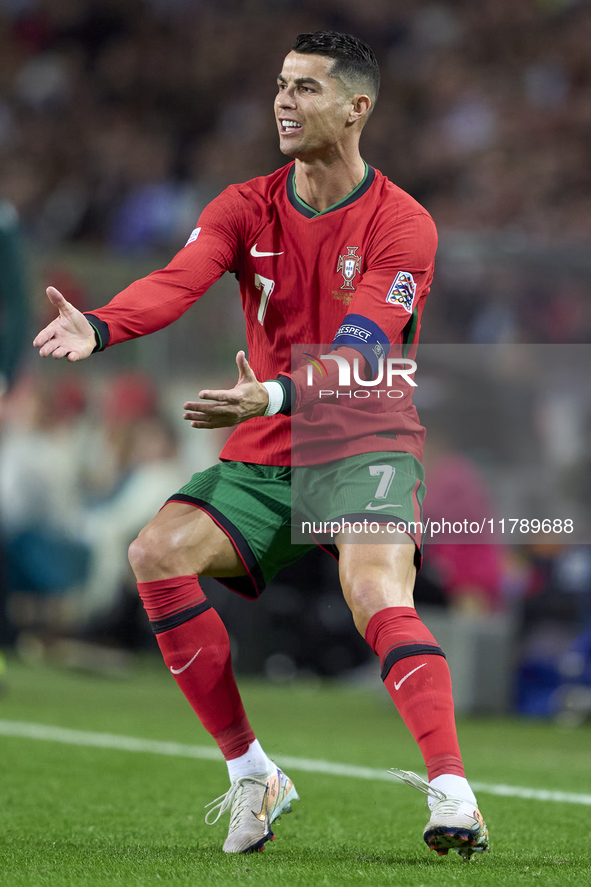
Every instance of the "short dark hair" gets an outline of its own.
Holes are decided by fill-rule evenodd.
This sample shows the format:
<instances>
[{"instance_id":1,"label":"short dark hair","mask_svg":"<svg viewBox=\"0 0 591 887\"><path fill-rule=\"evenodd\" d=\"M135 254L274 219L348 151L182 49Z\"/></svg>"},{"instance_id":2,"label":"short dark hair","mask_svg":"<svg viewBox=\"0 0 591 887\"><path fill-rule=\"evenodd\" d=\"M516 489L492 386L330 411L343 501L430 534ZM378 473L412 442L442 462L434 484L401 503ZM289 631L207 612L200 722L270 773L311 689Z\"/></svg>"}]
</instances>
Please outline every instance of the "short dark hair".
<instances>
[{"instance_id":1,"label":"short dark hair","mask_svg":"<svg viewBox=\"0 0 591 887\"><path fill-rule=\"evenodd\" d=\"M377 100L380 83L380 75L377 60L374 53L370 47L359 39L351 35L330 31L315 31L317 32L299 34L292 46L292 50L299 53L324 55L336 61L329 74L333 77L337 77L345 81L362 81L367 88L373 103Z\"/></svg>"}]
</instances>

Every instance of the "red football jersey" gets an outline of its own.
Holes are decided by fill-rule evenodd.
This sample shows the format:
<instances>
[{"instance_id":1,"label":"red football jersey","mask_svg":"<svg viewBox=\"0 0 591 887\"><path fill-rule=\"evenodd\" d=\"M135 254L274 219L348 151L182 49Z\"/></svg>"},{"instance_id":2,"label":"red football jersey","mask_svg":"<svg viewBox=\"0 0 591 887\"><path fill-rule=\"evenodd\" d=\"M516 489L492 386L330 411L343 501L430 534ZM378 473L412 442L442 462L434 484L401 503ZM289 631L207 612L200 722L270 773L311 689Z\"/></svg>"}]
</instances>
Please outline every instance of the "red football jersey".
<instances>
[{"instance_id":1,"label":"red football jersey","mask_svg":"<svg viewBox=\"0 0 591 887\"><path fill-rule=\"evenodd\" d=\"M413 198L369 166L358 188L337 204L318 214L298 197L295 187L295 164L291 163L270 175L229 187L205 208L189 241L165 268L131 284L104 307L91 313L105 346L150 333L176 320L226 271L237 273L246 324L249 362L258 379L267 381L281 374L291 375L297 396L291 411L297 414L299 444L294 463L315 463L366 452L401 450L421 458L424 432L406 389L400 402L390 401L388 410L351 397L319 401L319 388L329 389L336 381L336 370L311 384L308 366L292 374L291 347L299 344L304 352L319 355L318 345L334 343L335 348L353 349L367 360L371 378L390 349L417 342L424 303L432 279L437 237L432 217ZM220 458L273 465L291 464L290 416L253 418L235 427Z\"/></svg>"}]
</instances>

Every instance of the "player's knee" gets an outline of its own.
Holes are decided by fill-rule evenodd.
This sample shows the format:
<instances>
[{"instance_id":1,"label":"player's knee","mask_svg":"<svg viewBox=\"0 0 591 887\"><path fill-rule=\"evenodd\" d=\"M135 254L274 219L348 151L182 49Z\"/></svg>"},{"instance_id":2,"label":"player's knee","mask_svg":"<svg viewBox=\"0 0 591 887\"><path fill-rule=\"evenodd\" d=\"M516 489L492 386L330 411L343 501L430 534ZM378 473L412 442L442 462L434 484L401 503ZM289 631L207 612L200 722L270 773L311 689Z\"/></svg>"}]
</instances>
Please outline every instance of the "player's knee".
<instances>
[{"instance_id":1,"label":"player's knee","mask_svg":"<svg viewBox=\"0 0 591 887\"><path fill-rule=\"evenodd\" d=\"M344 595L351 612L357 628L363 636L368 623L372 616L384 609L391 607L413 606L413 600L412 587L407 587L407 583L402 583L390 572L377 569L372 569L355 572L347 577L341 578Z\"/></svg>"},{"instance_id":2,"label":"player's knee","mask_svg":"<svg viewBox=\"0 0 591 887\"><path fill-rule=\"evenodd\" d=\"M364 620L368 613L372 614L383 599L383 593L381 593L380 583L376 581L373 577L362 577L355 579L349 583L347 589L344 588L346 599L356 623L360 620Z\"/></svg>"},{"instance_id":3,"label":"player's knee","mask_svg":"<svg viewBox=\"0 0 591 887\"><path fill-rule=\"evenodd\" d=\"M162 535L157 535L146 529L130 544L128 551L129 562L137 578L141 581L149 580L155 574L159 574L165 569L170 558L169 552Z\"/></svg>"}]
</instances>

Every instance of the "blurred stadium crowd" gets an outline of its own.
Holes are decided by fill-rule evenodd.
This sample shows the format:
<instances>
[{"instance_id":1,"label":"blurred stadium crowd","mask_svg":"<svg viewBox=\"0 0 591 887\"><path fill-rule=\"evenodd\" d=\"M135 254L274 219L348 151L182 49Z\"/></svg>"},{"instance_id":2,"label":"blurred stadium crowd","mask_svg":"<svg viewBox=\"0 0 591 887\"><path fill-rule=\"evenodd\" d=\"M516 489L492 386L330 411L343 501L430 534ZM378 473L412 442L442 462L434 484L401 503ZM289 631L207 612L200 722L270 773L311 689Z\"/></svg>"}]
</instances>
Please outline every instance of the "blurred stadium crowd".
<instances>
[{"instance_id":1,"label":"blurred stadium crowd","mask_svg":"<svg viewBox=\"0 0 591 887\"><path fill-rule=\"evenodd\" d=\"M68 271L68 251L94 250L103 264L146 256L156 266L183 245L203 206L229 183L268 173L282 164L271 109L278 66L297 33L324 28L353 32L375 49L383 75L379 108L364 133L363 156L426 206L442 233L439 263L423 331L423 342L585 343L591 341L591 167L588 160L591 114L591 4L577 0L281 0L0 0L0 195L18 214L37 276L57 285L84 311L106 301L93 264L77 278ZM179 430L179 370L204 361L227 375L240 322L237 307L215 317L220 339L210 336L214 316L204 305L158 339L115 364L100 358L111 374L41 372L14 374L12 392L0 409L0 509L4 550L0 579L2 641L63 634L150 646L125 559L125 546L168 496L194 471L216 460L220 440ZM548 714L564 668L591 684L591 642L582 640L591 625L591 552L587 547L535 545L466 553L445 545L421 575L417 594L424 604L473 612L516 612L522 625L522 710ZM230 595L210 587L222 615L234 625L239 668L287 677L303 669L330 676L360 667L368 658L339 594L334 566L321 557L280 577L254 613ZM32 329L47 321L40 287L31 299ZM120 373L126 361L152 375Z\"/></svg>"},{"instance_id":2,"label":"blurred stadium crowd","mask_svg":"<svg viewBox=\"0 0 591 887\"><path fill-rule=\"evenodd\" d=\"M1 0L0 11L0 192L13 201L35 236L51 242L75 238L105 239L119 251L172 243L189 228L204 200L228 183L266 173L280 163L270 110L278 64L297 32L325 28L354 32L375 48L382 70L381 112L374 117L364 137L365 158L428 206L442 228L495 231L507 227L547 242L591 236L591 175L587 158L591 120L591 7L577 0L408 0L404 3L383 0L163 0Z\"/></svg>"},{"instance_id":3,"label":"blurred stadium crowd","mask_svg":"<svg viewBox=\"0 0 591 887\"><path fill-rule=\"evenodd\" d=\"M470 232L473 254L478 233L489 238L487 252L494 274L478 260L467 267L465 245L458 260L453 236L439 274L439 300L432 306L425 334L431 341L588 341L591 334L588 261L584 261L585 280L567 271L556 247L583 252L591 230L591 176L587 153L591 120L591 6L578 0L459 0L412 0L402 3L381 0L181 0L2 0L0 7L0 194L12 202L39 250L73 242L106 244L120 255L179 248L205 203L225 186L277 168L285 159L278 152L271 107L279 60L297 33L322 27L350 31L369 41L379 57L383 79L379 110L364 133L364 157L428 207L440 229L444 248L453 232ZM546 260L542 273L535 273L518 254L524 249Z\"/></svg>"}]
</instances>

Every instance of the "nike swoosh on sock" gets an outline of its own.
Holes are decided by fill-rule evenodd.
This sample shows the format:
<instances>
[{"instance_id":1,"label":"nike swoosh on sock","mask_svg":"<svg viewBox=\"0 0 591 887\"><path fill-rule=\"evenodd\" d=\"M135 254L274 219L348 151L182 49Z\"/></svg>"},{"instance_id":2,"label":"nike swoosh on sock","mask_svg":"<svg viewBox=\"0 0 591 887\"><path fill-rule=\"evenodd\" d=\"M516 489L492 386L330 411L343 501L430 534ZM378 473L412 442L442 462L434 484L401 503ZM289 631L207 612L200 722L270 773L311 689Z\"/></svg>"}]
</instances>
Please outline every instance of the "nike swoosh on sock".
<instances>
[{"instance_id":1,"label":"nike swoosh on sock","mask_svg":"<svg viewBox=\"0 0 591 887\"><path fill-rule=\"evenodd\" d=\"M406 680L409 677L421 668L425 666L428 663L423 663L408 673L398 682L394 683L395 690L398 690L400 687Z\"/></svg>"},{"instance_id":2,"label":"nike swoosh on sock","mask_svg":"<svg viewBox=\"0 0 591 887\"><path fill-rule=\"evenodd\" d=\"M201 652L202 648L200 648L190 660L183 666L179 669L176 669L171 666L169 667L171 672L174 674L179 674L185 671L192 663L196 659L200 652Z\"/></svg>"}]
</instances>

